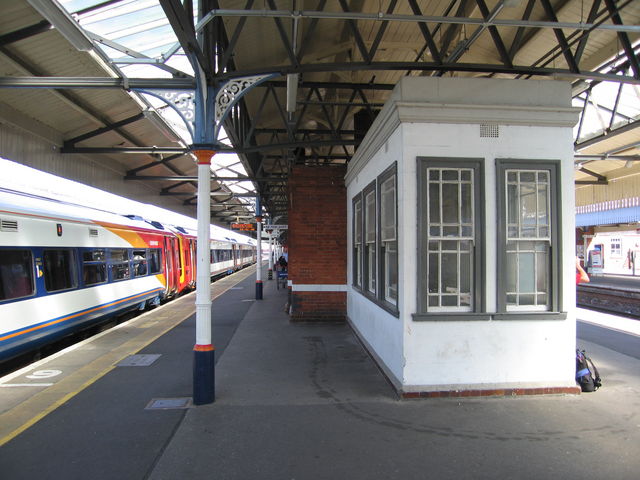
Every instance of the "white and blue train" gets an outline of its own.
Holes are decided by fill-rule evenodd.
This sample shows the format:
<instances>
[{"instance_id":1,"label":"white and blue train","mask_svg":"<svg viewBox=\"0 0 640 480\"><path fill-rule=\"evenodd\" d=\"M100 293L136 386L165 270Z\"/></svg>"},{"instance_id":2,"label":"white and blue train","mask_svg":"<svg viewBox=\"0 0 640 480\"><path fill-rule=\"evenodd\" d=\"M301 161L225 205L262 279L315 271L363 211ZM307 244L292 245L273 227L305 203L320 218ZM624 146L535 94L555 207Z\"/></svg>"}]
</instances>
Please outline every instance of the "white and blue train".
<instances>
[{"instance_id":1,"label":"white and blue train","mask_svg":"<svg viewBox=\"0 0 640 480\"><path fill-rule=\"evenodd\" d=\"M147 307L172 298L195 287L196 273L196 239L195 232L130 215L126 216L0 188L0 363L118 315ZM256 241L212 225L211 232L211 277L238 270L256 261Z\"/></svg>"}]
</instances>

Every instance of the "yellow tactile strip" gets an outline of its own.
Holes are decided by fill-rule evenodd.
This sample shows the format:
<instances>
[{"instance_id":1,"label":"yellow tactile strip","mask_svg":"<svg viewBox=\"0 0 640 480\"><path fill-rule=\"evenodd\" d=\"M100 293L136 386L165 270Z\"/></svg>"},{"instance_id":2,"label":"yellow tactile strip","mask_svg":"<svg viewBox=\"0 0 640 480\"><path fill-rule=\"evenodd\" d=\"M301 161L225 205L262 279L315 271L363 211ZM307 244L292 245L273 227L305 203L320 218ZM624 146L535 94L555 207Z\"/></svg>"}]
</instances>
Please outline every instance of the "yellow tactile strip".
<instances>
[{"instance_id":1,"label":"yellow tactile strip","mask_svg":"<svg viewBox=\"0 0 640 480\"><path fill-rule=\"evenodd\" d=\"M139 351L191 316L195 311L195 292L177 299L154 311L127 322L127 326L134 336L117 347L107 351L92 361L24 400L14 407L0 414L0 447L30 427L113 369L121 360ZM211 298L216 298L249 276L255 275L255 267L251 267L211 284ZM41 361L38 367L43 367Z\"/></svg>"}]
</instances>

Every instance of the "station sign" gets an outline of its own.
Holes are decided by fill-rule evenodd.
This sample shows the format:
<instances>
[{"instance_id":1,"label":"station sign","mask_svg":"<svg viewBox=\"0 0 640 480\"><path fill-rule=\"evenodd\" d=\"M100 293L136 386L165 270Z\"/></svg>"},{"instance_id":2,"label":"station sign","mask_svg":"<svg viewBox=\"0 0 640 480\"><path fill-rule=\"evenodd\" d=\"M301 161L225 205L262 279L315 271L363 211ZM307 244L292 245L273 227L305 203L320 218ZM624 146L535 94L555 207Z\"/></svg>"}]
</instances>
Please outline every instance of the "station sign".
<instances>
[{"instance_id":1,"label":"station sign","mask_svg":"<svg viewBox=\"0 0 640 480\"><path fill-rule=\"evenodd\" d=\"M231 223L231 228L235 230L246 231L255 231L256 229L256 224L252 223Z\"/></svg>"},{"instance_id":2,"label":"station sign","mask_svg":"<svg viewBox=\"0 0 640 480\"><path fill-rule=\"evenodd\" d=\"M275 224L271 225L266 225L263 227L267 230L286 230L288 229L288 225L282 225Z\"/></svg>"}]
</instances>

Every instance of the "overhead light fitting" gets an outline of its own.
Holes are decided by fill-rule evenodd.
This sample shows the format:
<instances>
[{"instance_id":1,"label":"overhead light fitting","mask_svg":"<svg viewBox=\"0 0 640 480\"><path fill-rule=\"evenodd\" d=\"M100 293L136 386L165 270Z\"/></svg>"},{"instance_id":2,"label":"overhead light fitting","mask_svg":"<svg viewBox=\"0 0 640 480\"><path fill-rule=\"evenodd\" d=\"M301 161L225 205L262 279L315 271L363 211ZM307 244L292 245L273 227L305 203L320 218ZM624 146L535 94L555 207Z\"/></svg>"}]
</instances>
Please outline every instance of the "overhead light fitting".
<instances>
[{"instance_id":1,"label":"overhead light fitting","mask_svg":"<svg viewBox=\"0 0 640 480\"><path fill-rule=\"evenodd\" d=\"M287 113L291 114L295 113L299 74L287 74L287 86L286 105L286 109Z\"/></svg>"},{"instance_id":2,"label":"overhead light fitting","mask_svg":"<svg viewBox=\"0 0 640 480\"><path fill-rule=\"evenodd\" d=\"M74 18L55 0L27 0L30 5L36 10L79 51L89 51L93 49L94 45L90 38L85 33Z\"/></svg>"}]
</instances>

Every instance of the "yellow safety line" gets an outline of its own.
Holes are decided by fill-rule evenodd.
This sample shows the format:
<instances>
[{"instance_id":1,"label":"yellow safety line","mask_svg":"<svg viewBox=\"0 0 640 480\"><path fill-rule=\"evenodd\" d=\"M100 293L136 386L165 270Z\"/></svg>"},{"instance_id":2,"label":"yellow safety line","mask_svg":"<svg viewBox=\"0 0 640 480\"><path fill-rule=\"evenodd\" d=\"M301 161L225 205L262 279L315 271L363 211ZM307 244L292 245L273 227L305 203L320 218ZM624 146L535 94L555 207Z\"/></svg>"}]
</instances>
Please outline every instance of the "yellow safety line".
<instances>
[{"instance_id":1,"label":"yellow safety line","mask_svg":"<svg viewBox=\"0 0 640 480\"><path fill-rule=\"evenodd\" d=\"M161 322L154 321L159 330L142 329L141 333L136 337L126 342L114 350L100 357L54 384L0 415L0 447L8 442L29 428L115 368L116 364L130 355L141 350L148 345L191 316L195 311L194 307L188 314L178 321L172 320L170 314ZM212 300L220 296L233 286L247 278L251 274L248 273L226 287L220 292L212 297ZM176 310L180 305L172 302L167 307L175 306ZM183 300L193 295L193 293L176 300ZM33 410L41 410L37 415L32 416ZM94 373L89 379L84 380L88 374Z\"/></svg>"}]
</instances>

